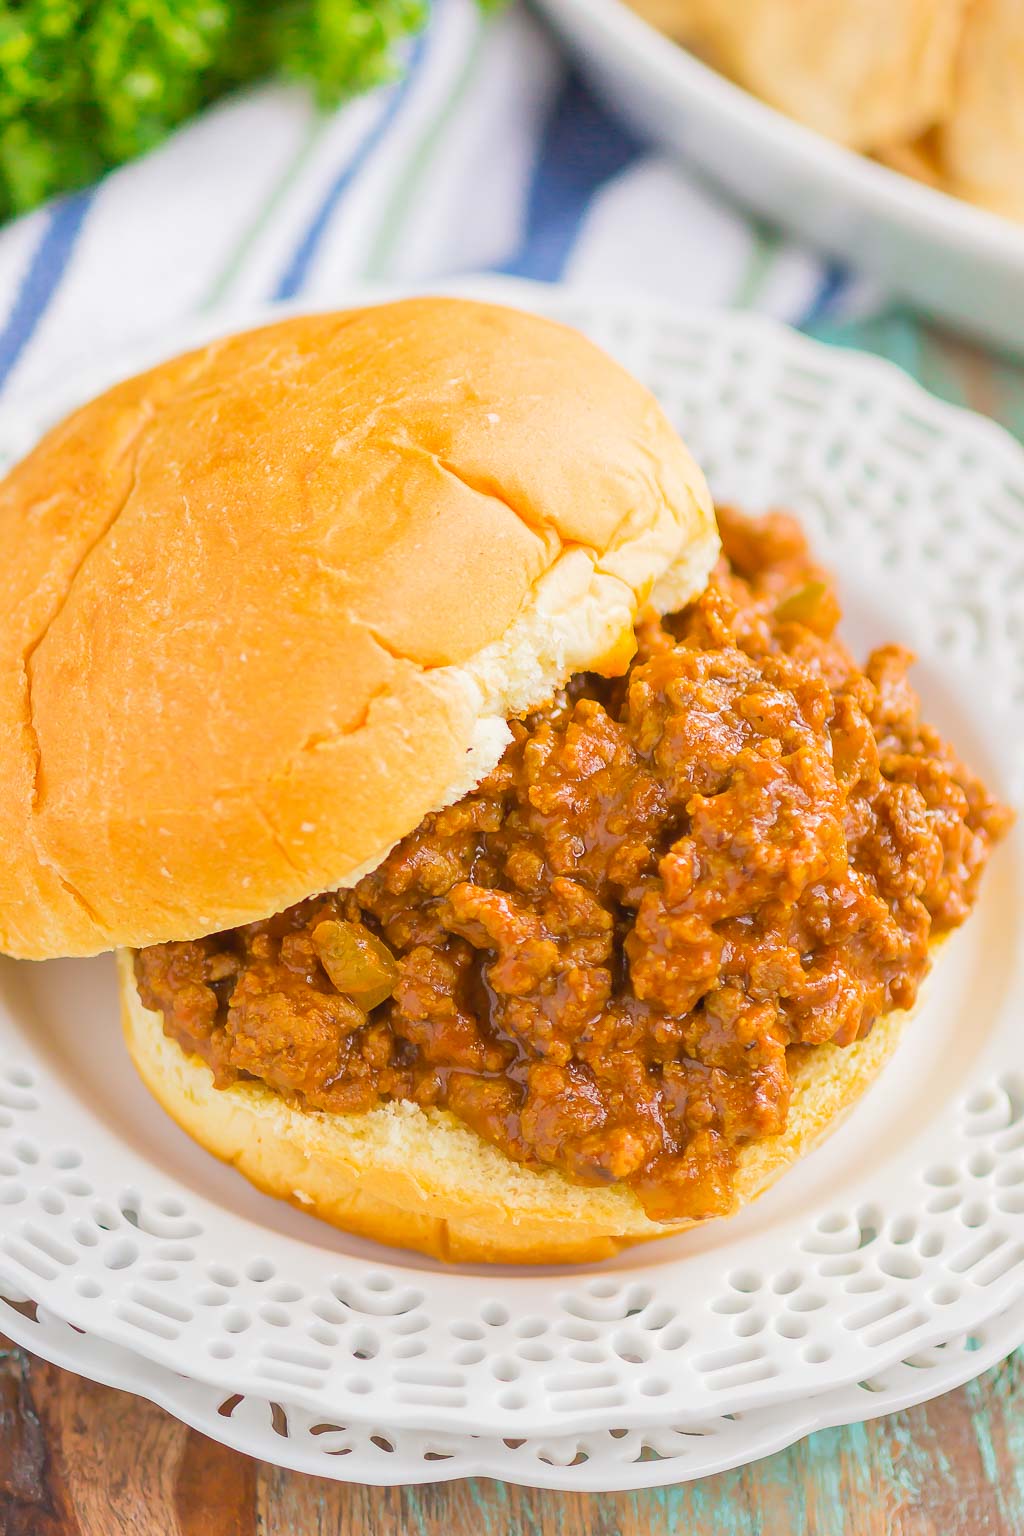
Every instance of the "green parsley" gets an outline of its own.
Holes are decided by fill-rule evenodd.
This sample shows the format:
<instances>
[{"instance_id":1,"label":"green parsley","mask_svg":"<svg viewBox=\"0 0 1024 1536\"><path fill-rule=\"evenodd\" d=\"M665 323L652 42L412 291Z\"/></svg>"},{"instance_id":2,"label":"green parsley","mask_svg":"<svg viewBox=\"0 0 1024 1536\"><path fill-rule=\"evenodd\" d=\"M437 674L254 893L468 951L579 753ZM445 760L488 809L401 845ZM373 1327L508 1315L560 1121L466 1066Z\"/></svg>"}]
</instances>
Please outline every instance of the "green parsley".
<instances>
[{"instance_id":1,"label":"green parsley","mask_svg":"<svg viewBox=\"0 0 1024 1536\"><path fill-rule=\"evenodd\" d=\"M324 109L390 78L399 67L400 45L426 23L430 0L128 0L0 0L0 219L27 210L51 195L84 185L109 168L153 147L183 120L225 92L249 80L275 75L307 82Z\"/></svg>"}]
</instances>

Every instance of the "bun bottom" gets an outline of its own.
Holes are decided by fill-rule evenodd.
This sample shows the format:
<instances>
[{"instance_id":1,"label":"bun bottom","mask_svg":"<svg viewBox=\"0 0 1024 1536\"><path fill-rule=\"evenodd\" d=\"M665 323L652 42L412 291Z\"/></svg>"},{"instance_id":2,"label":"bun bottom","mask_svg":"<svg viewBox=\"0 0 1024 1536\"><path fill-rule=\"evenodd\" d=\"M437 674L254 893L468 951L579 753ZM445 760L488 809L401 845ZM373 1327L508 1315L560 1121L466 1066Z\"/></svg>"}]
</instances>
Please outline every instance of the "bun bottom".
<instances>
[{"instance_id":1,"label":"bun bottom","mask_svg":"<svg viewBox=\"0 0 1024 1536\"><path fill-rule=\"evenodd\" d=\"M698 1223L667 1224L651 1221L628 1186L589 1187L573 1183L555 1170L534 1171L515 1163L448 1112L395 1101L358 1116L299 1109L257 1080L215 1089L209 1068L164 1034L161 1015L143 1007L135 985L132 952L118 955L123 1024L129 1052L145 1084L170 1116L204 1148L235 1167L255 1186L352 1233L449 1261L548 1264L590 1262L607 1258L628 1245L674 1234ZM877 1022L868 1038L846 1048L824 1045L791 1051L793 1090L788 1124L783 1134L746 1147L740 1152L735 1183L736 1210L753 1200L829 1132L871 1083L897 1046L909 1014L895 1011Z\"/></svg>"}]
</instances>

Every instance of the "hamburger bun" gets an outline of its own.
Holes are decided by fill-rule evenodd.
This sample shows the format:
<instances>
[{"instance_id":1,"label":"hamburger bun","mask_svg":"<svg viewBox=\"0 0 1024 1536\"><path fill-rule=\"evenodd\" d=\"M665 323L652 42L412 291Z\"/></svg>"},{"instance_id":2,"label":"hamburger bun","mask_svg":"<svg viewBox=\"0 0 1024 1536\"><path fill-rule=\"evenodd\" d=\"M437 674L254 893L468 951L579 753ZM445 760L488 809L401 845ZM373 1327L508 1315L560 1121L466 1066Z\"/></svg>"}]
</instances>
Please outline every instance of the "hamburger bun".
<instances>
[{"instance_id":1,"label":"hamburger bun","mask_svg":"<svg viewBox=\"0 0 1024 1536\"><path fill-rule=\"evenodd\" d=\"M514 1162L447 1111L395 1101L358 1116L297 1108L259 1081L241 1081L216 1089L208 1066L164 1035L161 1016L141 1005L130 951L118 955L123 1028L128 1048L140 1076L168 1114L203 1147L238 1170L259 1189L359 1235L449 1261L551 1264L598 1261L632 1244L680 1232L696 1223L665 1224L647 1217L634 1191L624 1184L595 1187L574 1183L554 1168L536 1171ZM733 1193L737 1209L753 1200L830 1131L870 1085L895 1050L909 1015L895 1011L878 1021L867 1038L847 1048L828 1044L789 1050L792 1097L786 1132L741 1149Z\"/></svg>"},{"instance_id":2,"label":"hamburger bun","mask_svg":"<svg viewBox=\"0 0 1024 1536\"><path fill-rule=\"evenodd\" d=\"M675 608L703 587L719 546L704 479L651 394L580 334L540 317L491 305L435 297L296 319L219 341L116 386L51 431L0 485L0 951L29 959L192 938L268 916L313 893L352 884L428 813L458 799L496 765L509 738L507 719L543 702L576 670L622 671L631 656L633 620L642 602Z\"/></svg>"}]
</instances>

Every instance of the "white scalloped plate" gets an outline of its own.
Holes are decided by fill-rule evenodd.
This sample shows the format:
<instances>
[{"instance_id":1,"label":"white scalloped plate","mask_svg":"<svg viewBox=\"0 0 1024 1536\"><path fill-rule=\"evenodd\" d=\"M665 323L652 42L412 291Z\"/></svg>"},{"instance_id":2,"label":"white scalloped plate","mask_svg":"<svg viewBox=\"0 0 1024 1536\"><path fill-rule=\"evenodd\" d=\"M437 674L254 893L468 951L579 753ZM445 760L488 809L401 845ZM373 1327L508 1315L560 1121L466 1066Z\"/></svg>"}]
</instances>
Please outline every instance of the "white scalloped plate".
<instances>
[{"instance_id":1,"label":"white scalloped plate","mask_svg":"<svg viewBox=\"0 0 1024 1536\"><path fill-rule=\"evenodd\" d=\"M0 1296L0 1330L53 1363L107 1385L142 1395L217 1441L273 1464L342 1481L394 1486L485 1476L523 1485L586 1492L658 1487L690 1481L742 1466L783 1449L817 1430L867 1420L914 1406L957 1387L1004 1359L1024 1336L1024 1301L971 1334L922 1350L874 1378L820 1397L659 1430L601 1430L588 1434L504 1439L409 1430L395 1431L377 1422L337 1425L306 1409L237 1394L186 1377L74 1328L42 1310L13 1308Z\"/></svg>"},{"instance_id":2,"label":"white scalloped plate","mask_svg":"<svg viewBox=\"0 0 1024 1536\"><path fill-rule=\"evenodd\" d=\"M110 961L0 966L0 1276L90 1334L229 1392L282 1397L324 1418L386 1425L520 1438L616 1427L671 1426L819 1394L873 1376L926 1346L976 1328L1024 1294L1024 1075L1020 1061L1022 850L1019 832L996 857L973 921L946 946L925 1004L888 1071L828 1142L742 1215L590 1268L527 1273L441 1266L350 1239L262 1196L201 1152L157 1111L128 1068L119 1038ZM753 317L690 315L659 303L519 285L463 283L460 288L544 309L590 331L654 387L708 469L717 492L752 508L781 501L801 513L822 556L840 570L853 641L903 639L923 656L917 678L929 712L1004 792L1021 783L1024 703L1024 454L999 428L929 398L892 366L816 345ZM93 372L0 422L0 447L22 449L52 417L107 380ZM131 366L199 338L179 333Z\"/></svg>"}]
</instances>

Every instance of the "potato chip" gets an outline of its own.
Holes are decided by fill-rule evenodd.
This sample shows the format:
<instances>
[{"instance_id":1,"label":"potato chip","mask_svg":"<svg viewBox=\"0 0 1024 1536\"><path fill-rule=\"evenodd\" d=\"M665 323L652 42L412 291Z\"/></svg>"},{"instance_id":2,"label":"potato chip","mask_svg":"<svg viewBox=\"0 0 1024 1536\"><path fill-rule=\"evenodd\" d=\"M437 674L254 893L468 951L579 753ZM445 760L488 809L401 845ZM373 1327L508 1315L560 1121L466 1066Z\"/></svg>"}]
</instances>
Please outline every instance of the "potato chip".
<instances>
[{"instance_id":1,"label":"potato chip","mask_svg":"<svg viewBox=\"0 0 1024 1536\"><path fill-rule=\"evenodd\" d=\"M1013 218L1024 219L1024 0L973 0L955 68L952 111L940 134L940 153L950 190Z\"/></svg>"},{"instance_id":2,"label":"potato chip","mask_svg":"<svg viewBox=\"0 0 1024 1536\"><path fill-rule=\"evenodd\" d=\"M954 61L968 0L770 0L630 0L636 9L672 35L695 45L727 74L774 106L842 143L869 152L913 140L948 113Z\"/></svg>"}]
</instances>

